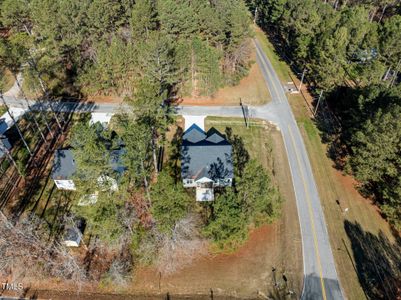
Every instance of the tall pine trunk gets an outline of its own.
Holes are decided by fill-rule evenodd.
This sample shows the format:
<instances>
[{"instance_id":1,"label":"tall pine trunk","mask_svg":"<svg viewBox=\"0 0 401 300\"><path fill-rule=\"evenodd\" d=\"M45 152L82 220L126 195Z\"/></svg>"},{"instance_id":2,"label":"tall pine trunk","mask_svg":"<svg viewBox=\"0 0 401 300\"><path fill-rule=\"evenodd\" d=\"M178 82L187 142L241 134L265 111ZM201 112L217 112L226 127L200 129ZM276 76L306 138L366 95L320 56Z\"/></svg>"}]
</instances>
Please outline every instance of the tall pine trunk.
<instances>
[{"instance_id":1,"label":"tall pine trunk","mask_svg":"<svg viewBox=\"0 0 401 300\"><path fill-rule=\"evenodd\" d=\"M3 143L1 139L0 142L0 149L6 156L9 161L13 164L17 171L20 176L21 174L21 173L18 167L18 166L15 161L11 155L11 154L7 148Z\"/></svg>"},{"instance_id":2,"label":"tall pine trunk","mask_svg":"<svg viewBox=\"0 0 401 300\"><path fill-rule=\"evenodd\" d=\"M2 100L3 104L4 104L8 114L13 121L19 135L21 139L22 140L25 147L30 155L30 156L34 156L33 155L24 137L23 136L21 131L14 117L10 111L8 105L5 100L2 93L0 93L0 97Z\"/></svg>"},{"instance_id":3,"label":"tall pine trunk","mask_svg":"<svg viewBox=\"0 0 401 300\"><path fill-rule=\"evenodd\" d=\"M143 177L144 185L146 193L149 203L151 202L150 194L149 189L148 181L147 181L145 169L143 160L141 160L141 168L143 173Z\"/></svg>"},{"instance_id":4,"label":"tall pine trunk","mask_svg":"<svg viewBox=\"0 0 401 300\"><path fill-rule=\"evenodd\" d=\"M32 118L36 127L39 132L44 143L47 144L47 141L41 129L34 113L23 91L18 79L17 75L14 73L13 73L16 83L24 99L25 100L29 110L31 113ZM46 122L47 124L47 121ZM47 125L48 127L48 124Z\"/></svg>"},{"instance_id":5,"label":"tall pine trunk","mask_svg":"<svg viewBox=\"0 0 401 300\"><path fill-rule=\"evenodd\" d=\"M152 127L152 153L154 166L156 175L158 175L158 166L156 150L157 147L156 134L154 127Z\"/></svg>"},{"instance_id":6,"label":"tall pine trunk","mask_svg":"<svg viewBox=\"0 0 401 300\"><path fill-rule=\"evenodd\" d=\"M48 91L39 71L33 58L31 54L30 57L30 61L29 63L30 65L36 73L39 81L39 84L41 88L44 95L45 101L48 96ZM52 103L51 101L47 99L48 104L49 102L49 107L53 115L60 130L62 130L62 127L58 117L52 105ZM45 102L44 101L40 101L40 102L43 106Z\"/></svg>"},{"instance_id":7,"label":"tall pine trunk","mask_svg":"<svg viewBox=\"0 0 401 300\"><path fill-rule=\"evenodd\" d=\"M41 88L46 98L48 95L47 89L46 87L39 71L37 68L36 62L35 61L31 53L31 51L29 51L29 56L30 58L28 62L37 74ZM49 106L55 118L57 124L60 130L62 130L62 128L59 120L58 117L53 108L52 105L51 101L49 101ZM24 28L26 32L29 36L32 36L32 33L30 29L24 23ZM65 124L65 120L63 120L64 122ZM52 137L54 137L53 135L52 133Z\"/></svg>"}]
</instances>

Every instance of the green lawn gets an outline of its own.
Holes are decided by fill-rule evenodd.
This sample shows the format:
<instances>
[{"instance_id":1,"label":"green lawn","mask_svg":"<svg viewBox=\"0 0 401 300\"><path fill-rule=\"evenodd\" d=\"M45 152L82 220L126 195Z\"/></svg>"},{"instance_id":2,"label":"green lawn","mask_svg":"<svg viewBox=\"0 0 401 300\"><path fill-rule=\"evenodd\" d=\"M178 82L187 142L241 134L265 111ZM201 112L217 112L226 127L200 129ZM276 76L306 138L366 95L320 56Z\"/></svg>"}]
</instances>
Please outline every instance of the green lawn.
<instances>
[{"instance_id":1,"label":"green lawn","mask_svg":"<svg viewBox=\"0 0 401 300\"><path fill-rule=\"evenodd\" d=\"M243 140L246 148L252 158L258 160L263 166L269 170L272 170L272 143L269 129L265 122L257 120L251 120L249 129L245 126L244 119L240 118L207 117L205 121L205 129L207 130L212 127L214 127L222 133L224 134L226 127L231 127L233 131L233 134L239 135Z\"/></svg>"}]
</instances>

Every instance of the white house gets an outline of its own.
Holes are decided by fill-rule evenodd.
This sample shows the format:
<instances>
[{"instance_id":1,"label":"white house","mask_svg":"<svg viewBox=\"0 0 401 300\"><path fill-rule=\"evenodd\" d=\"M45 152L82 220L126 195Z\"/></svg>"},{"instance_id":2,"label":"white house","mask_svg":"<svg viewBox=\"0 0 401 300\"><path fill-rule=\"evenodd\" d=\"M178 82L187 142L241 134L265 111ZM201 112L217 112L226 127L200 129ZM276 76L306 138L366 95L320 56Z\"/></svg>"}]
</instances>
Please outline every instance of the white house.
<instances>
[{"instance_id":1,"label":"white house","mask_svg":"<svg viewBox=\"0 0 401 300\"><path fill-rule=\"evenodd\" d=\"M74 227L70 227L65 230L64 241L63 239L63 244L68 247L79 247L82 237L82 234L78 228Z\"/></svg>"},{"instance_id":2,"label":"white house","mask_svg":"<svg viewBox=\"0 0 401 300\"><path fill-rule=\"evenodd\" d=\"M232 146L220 132L213 128L206 132L197 125L193 124L184 132L181 150L181 173L184 187L189 188L196 188L196 201L210 201L214 200L214 188L219 187L232 186L233 175Z\"/></svg>"}]
</instances>

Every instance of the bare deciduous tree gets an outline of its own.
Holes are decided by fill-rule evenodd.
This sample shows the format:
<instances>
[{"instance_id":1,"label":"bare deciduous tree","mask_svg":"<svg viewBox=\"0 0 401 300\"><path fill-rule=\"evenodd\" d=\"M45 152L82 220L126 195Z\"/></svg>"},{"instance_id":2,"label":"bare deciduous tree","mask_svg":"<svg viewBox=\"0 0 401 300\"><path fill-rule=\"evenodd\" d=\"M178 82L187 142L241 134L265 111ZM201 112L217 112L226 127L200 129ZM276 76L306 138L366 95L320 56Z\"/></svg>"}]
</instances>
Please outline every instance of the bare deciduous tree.
<instances>
[{"instance_id":1,"label":"bare deciduous tree","mask_svg":"<svg viewBox=\"0 0 401 300\"><path fill-rule=\"evenodd\" d=\"M37 278L40 276L53 276L58 278L75 282L79 288L86 278L85 272L78 260L70 253L68 249L56 241L49 239L44 222L35 217L30 217L13 224L4 214L0 212L0 233L1 231L0 246L0 274L4 276L10 276L14 278L26 277Z\"/></svg>"},{"instance_id":2,"label":"bare deciduous tree","mask_svg":"<svg viewBox=\"0 0 401 300\"><path fill-rule=\"evenodd\" d=\"M194 260L207 254L207 242L203 239L201 237L198 230L198 225L199 221L195 215L188 215L187 217L179 221L175 226L171 236L164 235L160 243L161 247L157 263L158 270L165 274L173 273L192 263Z\"/></svg>"}]
</instances>

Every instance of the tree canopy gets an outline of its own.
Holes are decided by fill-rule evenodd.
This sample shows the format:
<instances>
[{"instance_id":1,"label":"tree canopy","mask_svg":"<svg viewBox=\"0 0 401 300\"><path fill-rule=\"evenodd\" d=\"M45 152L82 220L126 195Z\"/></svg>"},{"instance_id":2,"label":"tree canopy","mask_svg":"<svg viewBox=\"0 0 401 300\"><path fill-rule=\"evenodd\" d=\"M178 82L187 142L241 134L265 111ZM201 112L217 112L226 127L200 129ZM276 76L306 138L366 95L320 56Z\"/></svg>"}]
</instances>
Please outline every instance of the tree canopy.
<instances>
[{"instance_id":1,"label":"tree canopy","mask_svg":"<svg viewBox=\"0 0 401 300\"><path fill-rule=\"evenodd\" d=\"M54 95L69 94L75 96L98 94L132 96L136 86L136 78L146 76L156 80L173 94L212 94L223 84L234 84L247 72L249 61L248 45L251 34L250 27L250 17L242 0L200 1L134 0L84 0L21 0L13 1L5 0L0 3L0 22L8 29L8 36L1 39L17 39L29 49L30 55L21 61L20 67L29 61L29 68L35 68L35 73L26 72L26 76L40 76Z\"/></svg>"}]
</instances>

